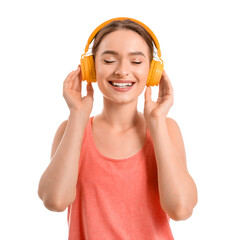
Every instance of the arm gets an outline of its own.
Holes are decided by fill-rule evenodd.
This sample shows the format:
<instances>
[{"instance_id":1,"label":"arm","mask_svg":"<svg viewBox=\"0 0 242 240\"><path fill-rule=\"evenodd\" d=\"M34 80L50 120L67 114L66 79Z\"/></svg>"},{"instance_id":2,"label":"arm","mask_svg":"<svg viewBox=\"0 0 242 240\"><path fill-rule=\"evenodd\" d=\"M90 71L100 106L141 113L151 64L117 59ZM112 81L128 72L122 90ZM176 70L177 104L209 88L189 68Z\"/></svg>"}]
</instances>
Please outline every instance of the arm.
<instances>
[{"instance_id":1,"label":"arm","mask_svg":"<svg viewBox=\"0 0 242 240\"><path fill-rule=\"evenodd\" d=\"M174 220L184 220L191 216L193 209L197 202L197 191L196 186L194 182L187 169L186 162L185 150L181 133L179 127L175 121L170 118L166 118L166 120L157 122L155 129L151 130L151 134L153 141L157 165L158 181L160 200L161 206L166 213Z\"/></svg>"},{"instance_id":2,"label":"arm","mask_svg":"<svg viewBox=\"0 0 242 240\"><path fill-rule=\"evenodd\" d=\"M63 122L58 129L53 142L51 154L51 162L41 177L38 189L38 194L48 209L54 211L63 211L75 200L76 194L76 187L78 175L78 168L82 142L84 131L88 122L90 114L92 110L93 102L93 97L94 91L91 83L88 83L86 87L87 93L86 97L82 95L82 77L80 69L80 65L76 70L71 72L66 78L63 84L63 95L70 110L70 114L68 120Z\"/></svg>"},{"instance_id":3,"label":"arm","mask_svg":"<svg viewBox=\"0 0 242 240\"><path fill-rule=\"evenodd\" d=\"M173 119L166 117L173 103L173 89L168 76L164 70L160 80L158 98L156 102L152 101L151 96L151 88L147 87L145 94L144 116L153 141L157 165L158 182L161 208L174 220L184 220L191 216L193 209L197 202L197 191L196 186L192 178L189 174L187 169L185 151L183 140L179 127Z\"/></svg>"},{"instance_id":4,"label":"arm","mask_svg":"<svg viewBox=\"0 0 242 240\"><path fill-rule=\"evenodd\" d=\"M56 211L63 211L75 200L76 192L76 186L78 175L78 168L81 149L83 135L88 119L78 112L71 112L68 121L63 122L58 129L55 136L52 147L51 156L51 161L49 165L43 174L41 178L39 183L38 194L44 203L44 204L49 210Z\"/></svg>"}]
</instances>

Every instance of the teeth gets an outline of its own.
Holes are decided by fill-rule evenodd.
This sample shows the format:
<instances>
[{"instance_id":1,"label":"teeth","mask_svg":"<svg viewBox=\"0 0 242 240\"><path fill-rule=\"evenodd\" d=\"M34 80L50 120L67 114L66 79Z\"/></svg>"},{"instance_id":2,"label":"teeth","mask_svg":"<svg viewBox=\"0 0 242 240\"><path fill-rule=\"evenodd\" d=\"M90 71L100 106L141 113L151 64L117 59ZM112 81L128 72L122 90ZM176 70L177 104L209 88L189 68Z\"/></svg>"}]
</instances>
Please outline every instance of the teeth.
<instances>
[{"instance_id":1,"label":"teeth","mask_svg":"<svg viewBox=\"0 0 242 240\"><path fill-rule=\"evenodd\" d=\"M123 87L132 86L132 83L116 83L112 82L112 85L120 87Z\"/></svg>"}]
</instances>

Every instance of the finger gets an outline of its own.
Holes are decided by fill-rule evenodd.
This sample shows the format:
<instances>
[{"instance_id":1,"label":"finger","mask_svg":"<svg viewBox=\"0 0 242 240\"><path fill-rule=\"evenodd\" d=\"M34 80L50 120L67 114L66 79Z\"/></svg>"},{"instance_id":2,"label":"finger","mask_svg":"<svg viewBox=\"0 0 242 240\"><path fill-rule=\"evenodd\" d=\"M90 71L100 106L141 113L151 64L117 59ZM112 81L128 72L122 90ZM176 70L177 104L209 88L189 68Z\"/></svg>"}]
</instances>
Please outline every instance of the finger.
<instances>
[{"instance_id":1,"label":"finger","mask_svg":"<svg viewBox=\"0 0 242 240\"><path fill-rule=\"evenodd\" d=\"M63 87L67 88L71 88L72 87L71 84L71 80L74 73L74 71L70 72L72 73L69 73L65 80L64 79Z\"/></svg>"},{"instance_id":2,"label":"finger","mask_svg":"<svg viewBox=\"0 0 242 240\"><path fill-rule=\"evenodd\" d=\"M81 66L79 65L78 64L79 70L80 68L78 76L81 82L83 80L82 75Z\"/></svg>"},{"instance_id":3,"label":"finger","mask_svg":"<svg viewBox=\"0 0 242 240\"><path fill-rule=\"evenodd\" d=\"M165 91L166 87L165 80L164 79L164 75L162 74L159 84L159 87L158 100L163 98L163 96L165 95L166 89Z\"/></svg>"},{"instance_id":4,"label":"finger","mask_svg":"<svg viewBox=\"0 0 242 240\"><path fill-rule=\"evenodd\" d=\"M73 89L81 93L82 87L82 80L81 82L78 76L80 75L75 76L75 78L73 84Z\"/></svg>"},{"instance_id":5,"label":"finger","mask_svg":"<svg viewBox=\"0 0 242 240\"><path fill-rule=\"evenodd\" d=\"M75 82L75 89L80 92L82 91L82 82L83 84L82 79L81 68L79 64L77 70L76 74L77 74Z\"/></svg>"},{"instance_id":6,"label":"finger","mask_svg":"<svg viewBox=\"0 0 242 240\"><path fill-rule=\"evenodd\" d=\"M80 72L80 67L78 67L78 68L70 73L67 77L67 78L70 82L72 80L73 82L73 77L77 76Z\"/></svg>"},{"instance_id":7,"label":"finger","mask_svg":"<svg viewBox=\"0 0 242 240\"><path fill-rule=\"evenodd\" d=\"M67 81L72 80L70 79L74 76L72 75L76 75L75 74L77 70L78 69L75 70L70 72L66 78Z\"/></svg>"},{"instance_id":8,"label":"finger","mask_svg":"<svg viewBox=\"0 0 242 240\"><path fill-rule=\"evenodd\" d=\"M164 87L163 94L164 94L162 98L162 102L171 102L173 104L174 99L173 92L173 88L170 80L166 72L164 72L164 77L163 81ZM170 101L165 101L168 100Z\"/></svg>"},{"instance_id":9,"label":"finger","mask_svg":"<svg viewBox=\"0 0 242 240\"><path fill-rule=\"evenodd\" d=\"M164 71L162 75L162 84L161 97L168 95L172 95L173 93L173 89L169 78L166 72Z\"/></svg>"},{"instance_id":10,"label":"finger","mask_svg":"<svg viewBox=\"0 0 242 240\"><path fill-rule=\"evenodd\" d=\"M71 88L70 80L73 73L72 71L71 74L70 72L64 81L63 84L63 88Z\"/></svg>"},{"instance_id":11,"label":"finger","mask_svg":"<svg viewBox=\"0 0 242 240\"><path fill-rule=\"evenodd\" d=\"M167 74L165 70L164 70L163 74L164 72L164 77L165 79L168 84L169 88L173 89L172 88L172 87L170 79Z\"/></svg>"},{"instance_id":12,"label":"finger","mask_svg":"<svg viewBox=\"0 0 242 240\"><path fill-rule=\"evenodd\" d=\"M149 87L146 87L145 96L145 102L147 102L151 101L151 95L152 93L150 85Z\"/></svg>"},{"instance_id":13,"label":"finger","mask_svg":"<svg viewBox=\"0 0 242 240\"><path fill-rule=\"evenodd\" d=\"M72 88L74 83L75 77L79 74L80 68L75 69L77 70L70 72L72 73L69 73L64 82L64 87L68 88Z\"/></svg>"},{"instance_id":14,"label":"finger","mask_svg":"<svg viewBox=\"0 0 242 240\"><path fill-rule=\"evenodd\" d=\"M91 83L88 83L86 87L87 92L87 96L89 96L93 97L93 93L94 93L93 87Z\"/></svg>"},{"instance_id":15,"label":"finger","mask_svg":"<svg viewBox=\"0 0 242 240\"><path fill-rule=\"evenodd\" d=\"M162 91L163 96L167 95L169 90L169 87L167 81L167 79L168 78L164 77L163 82L163 89L162 87L163 93Z\"/></svg>"},{"instance_id":16,"label":"finger","mask_svg":"<svg viewBox=\"0 0 242 240\"><path fill-rule=\"evenodd\" d=\"M162 97L163 95L163 88L162 77L159 83L159 86L158 99Z\"/></svg>"},{"instance_id":17,"label":"finger","mask_svg":"<svg viewBox=\"0 0 242 240\"><path fill-rule=\"evenodd\" d=\"M173 93L173 88L170 80L167 74L165 75L166 77L165 76L166 81L166 85L167 89L166 90L167 94L172 95Z\"/></svg>"}]
</instances>

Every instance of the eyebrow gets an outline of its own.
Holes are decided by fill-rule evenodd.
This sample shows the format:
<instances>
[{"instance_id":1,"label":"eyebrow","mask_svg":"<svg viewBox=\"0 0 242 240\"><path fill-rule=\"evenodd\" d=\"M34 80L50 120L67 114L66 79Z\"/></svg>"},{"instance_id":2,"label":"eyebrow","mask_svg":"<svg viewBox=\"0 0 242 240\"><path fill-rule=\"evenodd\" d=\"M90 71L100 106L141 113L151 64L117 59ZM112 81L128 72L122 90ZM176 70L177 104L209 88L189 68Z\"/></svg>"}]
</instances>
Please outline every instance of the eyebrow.
<instances>
[{"instance_id":1,"label":"eyebrow","mask_svg":"<svg viewBox=\"0 0 242 240\"><path fill-rule=\"evenodd\" d=\"M100 55L110 54L114 55L118 55L120 54L116 51L111 50L107 50L105 51ZM146 57L143 52L139 51L133 51L135 52L131 52L127 55L132 55L130 56L136 55L140 55Z\"/></svg>"}]
</instances>

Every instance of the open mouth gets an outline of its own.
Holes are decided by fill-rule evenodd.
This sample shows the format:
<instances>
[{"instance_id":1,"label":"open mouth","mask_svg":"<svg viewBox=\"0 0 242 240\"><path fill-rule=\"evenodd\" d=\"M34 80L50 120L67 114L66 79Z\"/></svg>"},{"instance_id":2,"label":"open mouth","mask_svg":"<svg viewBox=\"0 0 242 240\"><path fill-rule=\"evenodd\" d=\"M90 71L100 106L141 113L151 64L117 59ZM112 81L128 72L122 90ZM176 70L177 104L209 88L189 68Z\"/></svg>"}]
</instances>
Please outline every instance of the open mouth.
<instances>
[{"instance_id":1,"label":"open mouth","mask_svg":"<svg viewBox=\"0 0 242 240\"><path fill-rule=\"evenodd\" d=\"M113 86L121 88L125 88L133 86L135 83L136 82L124 83L118 83L110 81L108 82Z\"/></svg>"}]
</instances>

